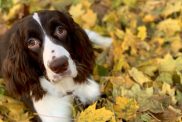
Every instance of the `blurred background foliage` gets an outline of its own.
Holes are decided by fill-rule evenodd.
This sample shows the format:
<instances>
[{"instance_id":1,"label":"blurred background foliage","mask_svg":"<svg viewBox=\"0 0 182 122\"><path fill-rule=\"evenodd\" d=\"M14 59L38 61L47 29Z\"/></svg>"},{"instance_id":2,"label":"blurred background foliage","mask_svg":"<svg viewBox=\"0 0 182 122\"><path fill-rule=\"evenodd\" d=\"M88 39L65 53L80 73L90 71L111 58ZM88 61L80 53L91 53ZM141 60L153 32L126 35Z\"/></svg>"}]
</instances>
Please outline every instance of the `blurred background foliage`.
<instances>
[{"instance_id":1,"label":"blurred background foliage","mask_svg":"<svg viewBox=\"0 0 182 122\"><path fill-rule=\"evenodd\" d=\"M100 83L102 92L105 94L105 98L100 98L97 103L90 106L85 110L82 106L75 103L73 110L75 121L82 122L103 122L107 121L112 122L164 122L182 122L182 112L182 0L0 0L0 34L2 34L17 20L35 11L46 9L52 10L55 9L68 11L72 16L76 22L80 24L83 28L87 28L97 32L101 35L111 37L113 41L112 45L108 48L103 48L102 46L94 45L96 57L97 55L96 63L93 74L94 79ZM5 121L9 122L16 121L28 121L33 115L21 102L8 96L7 92L4 88L4 83L1 79L0 92L0 121Z\"/></svg>"}]
</instances>

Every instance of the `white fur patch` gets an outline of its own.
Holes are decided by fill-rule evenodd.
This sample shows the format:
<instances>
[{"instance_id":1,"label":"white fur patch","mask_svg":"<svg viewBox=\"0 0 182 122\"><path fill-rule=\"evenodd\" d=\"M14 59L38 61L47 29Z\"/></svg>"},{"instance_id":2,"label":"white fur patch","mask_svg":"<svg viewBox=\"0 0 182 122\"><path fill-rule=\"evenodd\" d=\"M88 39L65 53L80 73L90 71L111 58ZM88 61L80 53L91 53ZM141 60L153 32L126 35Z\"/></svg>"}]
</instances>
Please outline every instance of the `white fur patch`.
<instances>
[{"instance_id":1,"label":"white fur patch","mask_svg":"<svg viewBox=\"0 0 182 122\"><path fill-rule=\"evenodd\" d=\"M72 122L72 107L71 96L60 97L60 98L53 96L49 94L46 94L42 99L42 100L37 101L33 101L35 109L37 112L42 121L43 122Z\"/></svg>"},{"instance_id":2,"label":"white fur patch","mask_svg":"<svg viewBox=\"0 0 182 122\"><path fill-rule=\"evenodd\" d=\"M43 122L71 122L72 120L72 115L71 117L72 109L72 102L74 97L76 96L80 99L83 104L88 104L93 102L98 99L100 95L100 91L99 86L95 81L88 79L87 80L85 83L81 84L76 84L73 79L74 78L68 77L66 77L62 79L63 80L57 83L52 83L43 77L41 79L40 77L40 82L43 89L47 92L45 96L40 100L38 101L34 101L33 99L33 102L35 109L39 115ZM67 92L69 92L71 91L74 93L71 95L66 95Z\"/></svg>"},{"instance_id":3,"label":"white fur patch","mask_svg":"<svg viewBox=\"0 0 182 122\"><path fill-rule=\"evenodd\" d=\"M33 16L34 19L38 22L41 27L42 27L39 17L37 13L34 13Z\"/></svg>"},{"instance_id":4,"label":"white fur patch","mask_svg":"<svg viewBox=\"0 0 182 122\"><path fill-rule=\"evenodd\" d=\"M96 43L95 44L105 48L110 47L112 43L112 39L108 37L105 37L101 36L97 33L93 31L86 29L85 30L85 31L87 34L89 38L92 42L92 43Z\"/></svg>"},{"instance_id":5,"label":"white fur patch","mask_svg":"<svg viewBox=\"0 0 182 122\"><path fill-rule=\"evenodd\" d=\"M74 96L80 97L79 98L83 104L88 104L98 99L100 95L100 89L98 84L94 81L90 79L86 79L88 80L81 84L77 83L75 83L72 77L65 77L60 81L56 83L49 82L48 80L43 77L44 78L40 78L40 82L42 87L46 92L47 90L47 94L58 97L62 97L68 94L66 93L68 92L72 92Z\"/></svg>"},{"instance_id":6,"label":"white fur patch","mask_svg":"<svg viewBox=\"0 0 182 122\"><path fill-rule=\"evenodd\" d=\"M80 101L84 104L89 104L95 101L99 98L101 94L100 93L100 89L98 83L97 83L93 80L89 79L88 78L86 82L82 84L78 84L73 94L75 94L73 95L79 97Z\"/></svg>"}]
</instances>

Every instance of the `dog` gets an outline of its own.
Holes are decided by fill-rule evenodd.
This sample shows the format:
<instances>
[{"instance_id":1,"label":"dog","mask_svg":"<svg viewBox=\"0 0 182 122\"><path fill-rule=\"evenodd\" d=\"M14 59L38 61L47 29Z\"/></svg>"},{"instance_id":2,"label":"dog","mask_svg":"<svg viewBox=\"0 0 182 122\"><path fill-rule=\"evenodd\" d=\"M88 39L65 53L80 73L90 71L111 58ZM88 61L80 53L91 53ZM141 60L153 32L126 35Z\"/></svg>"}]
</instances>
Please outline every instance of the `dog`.
<instances>
[{"instance_id":1,"label":"dog","mask_svg":"<svg viewBox=\"0 0 182 122\"><path fill-rule=\"evenodd\" d=\"M101 96L99 85L93 80L89 78L94 66L95 58L92 45L89 36L96 44L98 39L103 41L106 40L104 44L105 47L109 46L111 42L110 39L101 36L94 32L88 30L84 30L76 23L74 21L68 13L55 10L42 10L27 16L17 21L2 37L0 43L0 64L1 74L5 80L7 89L9 93L16 97L23 97L30 98L33 104L33 106L39 117L41 122L69 122L73 121L72 114L72 102L75 96L79 98L79 99L84 105L89 104L97 100ZM102 42L97 43L101 44Z\"/></svg>"}]
</instances>

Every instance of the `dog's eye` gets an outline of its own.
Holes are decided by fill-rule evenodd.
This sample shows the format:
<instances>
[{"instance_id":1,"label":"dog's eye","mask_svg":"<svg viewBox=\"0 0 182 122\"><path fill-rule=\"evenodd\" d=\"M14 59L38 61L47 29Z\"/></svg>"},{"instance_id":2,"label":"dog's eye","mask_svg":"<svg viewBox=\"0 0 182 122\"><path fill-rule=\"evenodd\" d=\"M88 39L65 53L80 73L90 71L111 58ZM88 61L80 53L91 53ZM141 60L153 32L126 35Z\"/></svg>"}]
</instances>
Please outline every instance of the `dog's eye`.
<instances>
[{"instance_id":1,"label":"dog's eye","mask_svg":"<svg viewBox=\"0 0 182 122\"><path fill-rule=\"evenodd\" d=\"M67 34L67 33L66 29L61 26L57 26L59 27L56 27L54 34L56 36L61 39L65 37Z\"/></svg>"},{"instance_id":2,"label":"dog's eye","mask_svg":"<svg viewBox=\"0 0 182 122\"><path fill-rule=\"evenodd\" d=\"M28 41L28 48L31 49L36 49L40 47L40 40L35 38L29 38Z\"/></svg>"}]
</instances>

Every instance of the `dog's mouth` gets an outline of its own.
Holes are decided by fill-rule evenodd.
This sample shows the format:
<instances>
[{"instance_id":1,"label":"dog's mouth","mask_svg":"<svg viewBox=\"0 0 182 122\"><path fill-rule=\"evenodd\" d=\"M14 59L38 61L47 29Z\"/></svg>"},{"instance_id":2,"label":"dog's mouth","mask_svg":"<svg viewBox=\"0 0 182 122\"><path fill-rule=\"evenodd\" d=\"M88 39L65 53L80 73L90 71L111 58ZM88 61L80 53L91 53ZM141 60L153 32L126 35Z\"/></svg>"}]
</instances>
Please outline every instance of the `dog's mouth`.
<instances>
[{"instance_id":1,"label":"dog's mouth","mask_svg":"<svg viewBox=\"0 0 182 122\"><path fill-rule=\"evenodd\" d=\"M60 77L64 78L65 77L71 76L71 72L70 69L65 70L64 72L60 73L56 73L53 77L54 79L58 79Z\"/></svg>"},{"instance_id":2,"label":"dog's mouth","mask_svg":"<svg viewBox=\"0 0 182 122\"><path fill-rule=\"evenodd\" d=\"M69 67L68 69L63 72L59 73L55 73L55 72L51 74L53 75L50 76L46 74L47 78L50 82L56 83L62 81L62 79L66 78L67 77L72 77L73 78L77 76L77 74L73 73Z\"/></svg>"}]
</instances>

